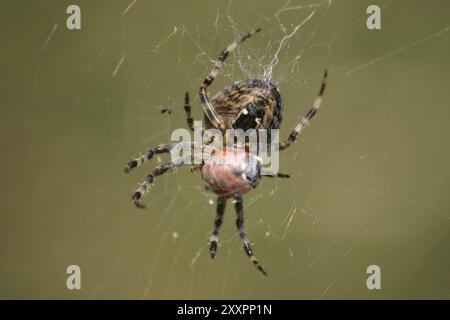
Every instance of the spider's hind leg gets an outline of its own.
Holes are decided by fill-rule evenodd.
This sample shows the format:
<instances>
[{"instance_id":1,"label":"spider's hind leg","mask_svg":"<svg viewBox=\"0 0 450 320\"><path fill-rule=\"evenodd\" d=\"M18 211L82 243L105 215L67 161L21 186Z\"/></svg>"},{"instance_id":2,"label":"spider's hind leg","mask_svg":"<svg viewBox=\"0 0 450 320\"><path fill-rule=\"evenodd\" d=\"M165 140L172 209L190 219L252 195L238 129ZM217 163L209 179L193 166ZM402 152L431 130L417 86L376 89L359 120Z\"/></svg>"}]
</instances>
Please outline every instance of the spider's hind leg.
<instances>
[{"instance_id":1,"label":"spider's hind leg","mask_svg":"<svg viewBox=\"0 0 450 320\"><path fill-rule=\"evenodd\" d=\"M253 35L261 31L262 29L258 28L241 37L240 39L235 41L231 44L224 50L223 50L215 64L212 71L209 74L203 81L199 91L200 100L205 113L208 118L214 127L220 129L224 129L225 125L222 120L216 112L209 99L207 89L212 83L219 73L227 57L242 43Z\"/></svg>"},{"instance_id":2,"label":"spider's hind leg","mask_svg":"<svg viewBox=\"0 0 450 320\"><path fill-rule=\"evenodd\" d=\"M302 131L310 122L312 118L316 115L317 111L320 107L322 102L322 97L324 93L326 86L326 81L328 74L327 70L325 70L319 92L316 98L312 107L296 126L291 133L287 139L279 144L279 150L283 150L287 148L294 142L295 142L298 136Z\"/></svg>"},{"instance_id":3,"label":"spider's hind leg","mask_svg":"<svg viewBox=\"0 0 450 320\"><path fill-rule=\"evenodd\" d=\"M189 92L185 92L184 108L186 115L186 120L189 127L191 131L194 131L194 120L191 115L191 108L189 100Z\"/></svg>"}]
</instances>

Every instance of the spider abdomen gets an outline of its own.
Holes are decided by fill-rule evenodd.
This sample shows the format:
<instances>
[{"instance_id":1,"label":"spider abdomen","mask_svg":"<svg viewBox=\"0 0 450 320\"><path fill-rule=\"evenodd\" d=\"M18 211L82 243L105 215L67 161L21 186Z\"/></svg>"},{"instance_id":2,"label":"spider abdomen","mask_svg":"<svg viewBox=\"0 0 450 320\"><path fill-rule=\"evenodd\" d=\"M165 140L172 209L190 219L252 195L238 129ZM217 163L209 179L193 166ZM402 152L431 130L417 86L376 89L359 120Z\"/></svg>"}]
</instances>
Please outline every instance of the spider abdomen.
<instances>
[{"instance_id":1,"label":"spider abdomen","mask_svg":"<svg viewBox=\"0 0 450 320\"><path fill-rule=\"evenodd\" d=\"M237 82L218 93L212 98L212 103L216 112L221 118L228 128L248 130L249 129L257 129L261 128L268 129L279 129L282 119L282 101L278 86L264 79L249 79ZM205 116L206 128L212 128L210 121Z\"/></svg>"},{"instance_id":2,"label":"spider abdomen","mask_svg":"<svg viewBox=\"0 0 450 320\"><path fill-rule=\"evenodd\" d=\"M210 159L206 160L202 168L202 177L207 188L219 195L226 197L231 197L237 194L241 195L256 187L261 178L261 164L259 158L241 149L226 149L221 151L216 152Z\"/></svg>"}]
</instances>

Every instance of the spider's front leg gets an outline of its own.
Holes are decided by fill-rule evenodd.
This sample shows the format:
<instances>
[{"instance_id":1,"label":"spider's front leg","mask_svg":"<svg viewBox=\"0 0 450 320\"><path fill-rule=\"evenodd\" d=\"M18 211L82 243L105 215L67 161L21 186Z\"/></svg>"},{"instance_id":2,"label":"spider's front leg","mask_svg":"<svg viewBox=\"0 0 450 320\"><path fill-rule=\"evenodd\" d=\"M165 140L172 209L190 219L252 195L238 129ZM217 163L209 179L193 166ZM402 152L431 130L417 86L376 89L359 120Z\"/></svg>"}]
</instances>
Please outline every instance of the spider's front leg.
<instances>
[{"instance_id":1,"label":"spider's front leg","mask_svg":"<svg viewBox=\"0 0 450 320\"><path fill-rule=\"evenodd\" d=\"M146 162L150 160L154 155L155 154L161 154L168 153L172 151L174 147L178 146L181 147L180 143L174 143L172 144L161 144L153 148L151 148L143 155L135 159L131 160L126 164L124 169L125 173L129 173L132 169L136 168L142 165ZM191 143L187 143L185 144L189 144L192 146L195 144Z\"/></svg>"},{"instance_id":2,"label":"spider's front leg","mask_svg":"<svg viewBox=\"0 0 450 320\"><path fill-rule=\"evenodd\" d=\"M238 229L240 237L243 242L243 246L246 253L249 257L251 262L265 275L267 276L267 273L264 269L259 263L251 247L244 229L244 218L243 203L243 199L241 195L234 195L235 205L235 209L237 214L236 225Z\"/></svg>"},{"instance_id":3,"label":"spider's front leg","mask_svg":"<svg viewBox=\"0 0 450 320\"><path fill-rule=\"evenodd\" d=\"M191 157L186 157L182 158L179 158L161 165L154 168L150 174L146 178L146 179L135 192L132 197L133 204L138 208L145 208L145 206L139 201L143 196L150 188L155 178L162 175L168 171L181 166L191 163Z\"/></svg>"},{"instance_id":4,"label":"spider's front leg","mask_svg":"<svg viewBox=\"0 0 450 320\"><path fill-rule=\"evenodd\" d=\"M281 178L290 178L290 175L285 173L273 173L271 172L266 174L265 173L264 177L268 177L272 178L276 177Z\"/></svg>"},{"instance_id":5,"label":"spider's front leg","mask_svg":"<svg viewBox=\"0 0 450 320\"><path fill-rule=\"evenodd\" d=\"M128 173L133 169L142 165L151 159L155 153L158 154L168 153L176 144L161 144L153 148L151 148L143 155L130 161L126 164L124 169L125 173Z\"/></svg>"},{"instance_id":6,"label":"spider's front leg","mask_svg":"<svg viewBox=\"0 0 450 320\"><path fill-rule=\"evenodd\" d=\"M220 228L222 224L227 199L224 197L219 196L217 199L216 217L214 222L214 226L212 234L210 238L210 247L209 251L211 258L214 258L216 254L218 242L218 237Z\"/></svg>"}]
</instances>

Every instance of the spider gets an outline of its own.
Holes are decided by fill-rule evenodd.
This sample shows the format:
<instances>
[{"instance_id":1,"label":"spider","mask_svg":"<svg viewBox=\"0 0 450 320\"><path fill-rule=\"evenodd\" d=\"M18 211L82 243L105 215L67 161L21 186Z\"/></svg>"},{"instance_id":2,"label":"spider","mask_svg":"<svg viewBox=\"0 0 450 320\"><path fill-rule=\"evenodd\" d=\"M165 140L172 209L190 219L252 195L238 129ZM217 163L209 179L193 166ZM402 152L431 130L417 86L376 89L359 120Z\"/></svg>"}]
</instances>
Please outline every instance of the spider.
<instances>
[{"instance_id":1,"label":"spider","mask_svg":"<svg viewBox=\"0 0 450 320\"><path fill-rule=\"evenodd\" d=\"M278 85L264 79L249 79L237 82L218 93L210 101L207 90L219 73L227 57L243 42L261 30L259 28L246 34L223 50L209 75L203 80L199 92L200 100L204 111L205 125L206 129L215 128L224 133L226 129L279 129L282 119L282 100ZM267 273L256 257L247 237L244 227L243 195L258 185L262 177L261 172L261 159L247 150L236 147L229 147L214 153L211 158L192 168L200 171L206 188L217 194L216 214L212 234L209 240L209 252L212 259L216 256L219 238L219 230L221 226L227 200L233 198L237 215L236 224L244 249L250 260L265 276ZM139 200L150 188L155 178L167 172L183 165L190 164L191 156L179 158L155 167L132 196L132 201L137 208L146 208ZM325 70L319 92L313 105L292 131L286 140L279 143L278 150L284 150L290 146L315 115L321 104L322 98L326 85L327 71ZM128 162L125 167L126 173L150 160L156 154L169 153L177 144L161 144L148 150L144 155ZM184 107L188 126L194 132L194 120L191 115L191 107L189 101L189 93L186 91ZM288 174L278 173L268 177L289 178ZM231 152L235 157L227 157ZM209 143L204 143L204 147Z\"/></svg>"}]
</instances>

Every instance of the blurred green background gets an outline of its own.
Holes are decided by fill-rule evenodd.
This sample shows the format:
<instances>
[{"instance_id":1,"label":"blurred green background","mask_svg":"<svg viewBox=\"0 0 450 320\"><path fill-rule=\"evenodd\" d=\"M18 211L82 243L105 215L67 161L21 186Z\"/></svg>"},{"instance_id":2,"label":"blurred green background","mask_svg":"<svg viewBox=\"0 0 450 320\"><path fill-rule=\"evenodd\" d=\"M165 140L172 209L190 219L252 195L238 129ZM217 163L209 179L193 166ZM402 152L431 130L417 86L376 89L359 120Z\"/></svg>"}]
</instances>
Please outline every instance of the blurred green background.
<instances>
[{"instance_id":1,"label":"blurred green background","mask_svg":"<svg viewBox=\"0 0 450 320\"><path fill-rule=\"evenodd\" d=\"M82 30L69 31L66 27L66 8L75 1L4 1L1 12L1 129L0 189L1 235L0 298L125 299L218 299L381 299L450 298L450 169L449 130L450 3L446 1L341 1L172 1L76 1L81 8ZM282 170L292 175L290 180L267 179L245 197L246 229L258 257L270 274L265 279L248 261L234 226L234 207L229 203L221 233L221 243L216 260L209 259L207 243L215 216L214 195L204 190L200 176L185 169L161 177L144 200L148 208L140 212L129 203L132 192L154 165L169 158L154 159L129 175L123 174L123 164L151 146L169 141L172 130L185 126L183 95L185 90L191 91L194 118L201 119L202 112L196 92L221 50L239 35L259 25L264 30L228 59L224 72L210 88L213 94L229 83L247 77L261 77L274 56L282 38L304 23L282 48L272 77L279 82L286 107L281 133L285 137L311 104L318 90L323 68L331 70L322 110L294 146L280 154ZM371 3L382 6L382 30L371 31L366 28L366 9ZM80 265L82 290L67 290L65 268L72 264ZM373 263L381 268L381 290L366 289L366 268ZM172 107L172 115L160 113L163 107Z\"/></svg>"}]
</instances>

